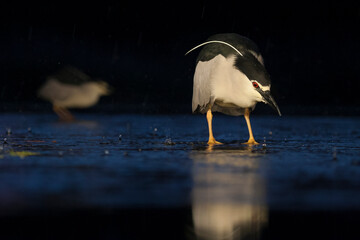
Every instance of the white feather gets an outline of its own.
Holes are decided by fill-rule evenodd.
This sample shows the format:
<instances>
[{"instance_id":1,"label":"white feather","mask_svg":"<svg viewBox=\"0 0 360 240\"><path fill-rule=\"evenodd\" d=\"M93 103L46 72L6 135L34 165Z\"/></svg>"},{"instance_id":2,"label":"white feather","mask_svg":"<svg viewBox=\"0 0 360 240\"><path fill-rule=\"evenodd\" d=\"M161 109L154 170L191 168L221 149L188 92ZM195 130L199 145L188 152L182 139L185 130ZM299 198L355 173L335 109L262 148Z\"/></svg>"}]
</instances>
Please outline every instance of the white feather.
<instances>
[{"instance_id":1,"label":"white feather","mask_svg":"<svg viewBox=\"0 0 360 240\"><path fill-rule=\"evenodd\" d=\"M252 84L249 80L246 75L234 67L234 63L235 57L230 57L226 58L221 55L217 56L219 59L219 63L214 70L214 74L210 80L211 84L211 94L215 100L218 100L226 104L233 104L241 108L251 108L255 106L257 102L261 101L262 99L261 95L253 88Z\"/></svg>"},{"instance_id":2,"label":"white feather","mask_svg":"<svg viewBox=\"0 0 360 240\"><path fill-rule=\"evenodd\" d=\"M64 84L60 82L55 79L49 79L42 88L38 92L39 96L51 102L55 105L62 107L69 108L86 108L91 106L97 103L101 95L105 95L104 87L100 84L96 82L90 82L79 85Z\"/></svg>"},{"instance_id":3,"label":"white feather","mask_svg":"<svg viewBox=\"0 0 360 240\"><path fill-rule=\"evenodd\" d=\"M254 89L250 80L240 71L234 67L235 56L226 58L221 55L219 55L206 62L199 61L196 67L194 76L193 111L197 108L198 104L201 108L201 112L206 111L207 103L214 107L214 111L226 112L226 114L235 115L241 115L244 108L254 108L257 102L263 101L262 96ZM228 108L232 108L234 112L230 114Z\"/></svg>"},{"instance_id":4,"label":"white feather","mask_svg":"<svg viewBox=\"0 0 360 240\"><path fill-rule=\"evenodd\" d=\"M226 42L222 41L214 40L210 40L212 41L208 41L203 43L199 45L198 45L190 50L184 55L186 55L196 49L204 45L212 43L219 43L224 44L232 48L241 56L243 56L243 54L236 48L230 44Z\"/></svg>"}]
</instances>

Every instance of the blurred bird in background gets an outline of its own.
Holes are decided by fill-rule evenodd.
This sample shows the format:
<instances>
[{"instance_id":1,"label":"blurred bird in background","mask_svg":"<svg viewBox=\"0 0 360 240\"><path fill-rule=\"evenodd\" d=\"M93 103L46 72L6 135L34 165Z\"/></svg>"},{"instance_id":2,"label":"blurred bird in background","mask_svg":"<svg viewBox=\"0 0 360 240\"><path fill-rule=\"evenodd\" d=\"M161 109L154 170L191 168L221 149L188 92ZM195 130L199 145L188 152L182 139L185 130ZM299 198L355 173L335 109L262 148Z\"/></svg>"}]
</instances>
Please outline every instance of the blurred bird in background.
<instances>
[{"instance_id":1,"label":"blurred bird in background","mask_svg":"<svg viewBox=\"0 0 360 240\"><path fill-rule=\"evenodd\" d=\"M245 144L257 144L253 136L249 117L251 112L259 101L270 105L273 108L281 115L280 111L275 101L270 93L271 83L270 77L265 68L262 56L256 44L249 39L234 33L227 33L212 36L205 42L188 51L185 55L199 47L204 46L198 55L194 77L193 88L192 111L204 114L206 113L209 131L209 136L208 145L222 144L214 139L212 128L212 111L235 116L244 115L248 127L249 135L249 139Z\"/></svg>"},{"instance_id":2,"label":"blurred bird in background","mask_svg":"<svg viewBox=\"0 0 360 240\"><path fill-rule=\"evenodd\" d=\"M66 66L54 75L49 76L44 84L39 88L38 93L39 97L52 103L54 112L59 116L60 120L65 121L71 121L75 119L68 109L71 108L87 108L96 104L101 96L105 96L111 94L112 91L107 83L103 81L96 81L92 79L87 75L75 67Z\"/></svg>"}]
</instances>

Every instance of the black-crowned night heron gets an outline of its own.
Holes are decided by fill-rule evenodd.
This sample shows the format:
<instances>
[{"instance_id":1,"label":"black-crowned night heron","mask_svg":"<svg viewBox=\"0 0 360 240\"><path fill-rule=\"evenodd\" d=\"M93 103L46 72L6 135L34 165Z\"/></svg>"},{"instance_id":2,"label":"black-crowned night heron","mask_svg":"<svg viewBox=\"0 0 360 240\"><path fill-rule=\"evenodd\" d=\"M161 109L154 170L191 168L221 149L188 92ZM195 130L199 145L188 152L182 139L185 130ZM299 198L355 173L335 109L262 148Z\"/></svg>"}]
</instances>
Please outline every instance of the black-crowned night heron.
<instances>
[{"instance_id":1,"label":"black-crowned night heron","mask_svg":"<svg viewBox=\"0 0 360 240\"><path fill-rule=\"evenodd\" d=\"M54 112L58 115L61 120L68 121L73 120L73 115L66 109L71 108L87 108L96 104L102 95L109 95L111 91L108 84L103 81L94 81L86 74L74 67L66 66L56 74L47 78L47 80L38 92L38 96L52 103Z\"/></svg>"},{"instance_id":2,"label":"black-crowned night heron","mask_svg":"<svg viewBox=\"0 0 360 240\"><path fill-rule=\"evenodd\" d=\"M250 113L255 107L258 102L264 102L272 107L281 115L279 108L270 93L271 84L270 77L265 68L263 59L255 43L247 38L234 33L228 33L226 34L219 34L212 36L205 42L195 47L186 53L187 54L197 48L204 46L197 59L197 63L194 76L192 107L193 112L206 113L209 130L209 145L222 144L214 139L212 128L212 111L222 112L222 113L235 116L244 115L247 125L249 133L249 139L245 144L257 144L253 136L249 117Z\"/></svg>"}]
</instances>

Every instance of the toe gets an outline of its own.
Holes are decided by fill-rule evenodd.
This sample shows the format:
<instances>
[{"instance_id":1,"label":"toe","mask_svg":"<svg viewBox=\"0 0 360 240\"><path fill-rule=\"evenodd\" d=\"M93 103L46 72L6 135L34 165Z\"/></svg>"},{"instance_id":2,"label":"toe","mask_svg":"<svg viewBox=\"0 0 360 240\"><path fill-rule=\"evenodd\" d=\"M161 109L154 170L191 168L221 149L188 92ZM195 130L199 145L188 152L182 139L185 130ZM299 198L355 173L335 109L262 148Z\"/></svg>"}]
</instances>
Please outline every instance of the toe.
<instances>
[{"instance_id":1,"label":"toe","mask_svg":"<svg viewBox=\"0 0 360 240\"><path fill-rule=\"evenodd\" d=\"M250 139L246 142L242 144L255 145L256 145L260 144L253 139Z\"/></svg>"},{"instance_id":2,"label":"toe","mask_svg":"<svg viewBox=\"0 0 360 240\"><path fill-rule=\"evenodd\" d=\"M210 145L219 145L224 143L219 142L214 139L210 139L207 144Z\"/></svg>"}]
</instances>

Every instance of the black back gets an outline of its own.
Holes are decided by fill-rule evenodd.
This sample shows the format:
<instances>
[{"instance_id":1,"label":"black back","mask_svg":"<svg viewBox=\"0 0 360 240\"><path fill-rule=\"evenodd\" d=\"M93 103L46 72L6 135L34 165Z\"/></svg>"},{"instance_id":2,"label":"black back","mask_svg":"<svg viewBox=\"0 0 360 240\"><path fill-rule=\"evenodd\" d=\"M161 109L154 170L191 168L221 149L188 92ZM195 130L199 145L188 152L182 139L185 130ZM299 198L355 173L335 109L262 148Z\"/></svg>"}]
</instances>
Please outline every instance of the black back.
<instances>
[{"instance_id":1,"label":"black back","mask_svg":"<svg viewBox=\"0 0 360 240\"><path fill-rule=\"evenodd\" d=\"M256 80L264 86L268 86L270 83L270 77L265 68L253 54L254 53L260 55L259 49L255 43L249 39L245 37L235 33L227 33L223 34L217 34L210 37L206 41L216 40L225 42L230 44L242 53L243 56L239 55L234 49L224 44L218 43L211 43L204 45L197 58L197 62L202 61L208 61L220 54L227 58L230 56L235 55L235 60L234 64L235 68L242 72L251 80Z\"/></svg>"},{"instance_id":2,"label":"black back","mask_svg":"<svg viewBox=\"0 0 360 240\"><path fill-rule=\"evenodd\" d=\"M235 68L242 72L247 76L249 80L257 80L261 85L266 86L270 85L270 76L263 65L258 61L254 55L247 51L247 52L243 53L243 56L236 56L234 64Z\"/></svg>"},{"instance_id":3,"label":"black back","mask_svg":"<svg viewBox=\"0 0 360 240\"><path fill-rule=\"evenodd\" d=\"M205 41L216 40L225 42L230 44L240 51L240 52L244 54L244 52L250 50L260 55L257 45L249 39L245 37L235 33L226 33L224 34L217 34L210 37ZM209 43L211 44L204 45L196 61L208 61L220 54L226 57L236 54L235 50L228 46L220 43Z\"/></svg>"}]
</instances>

